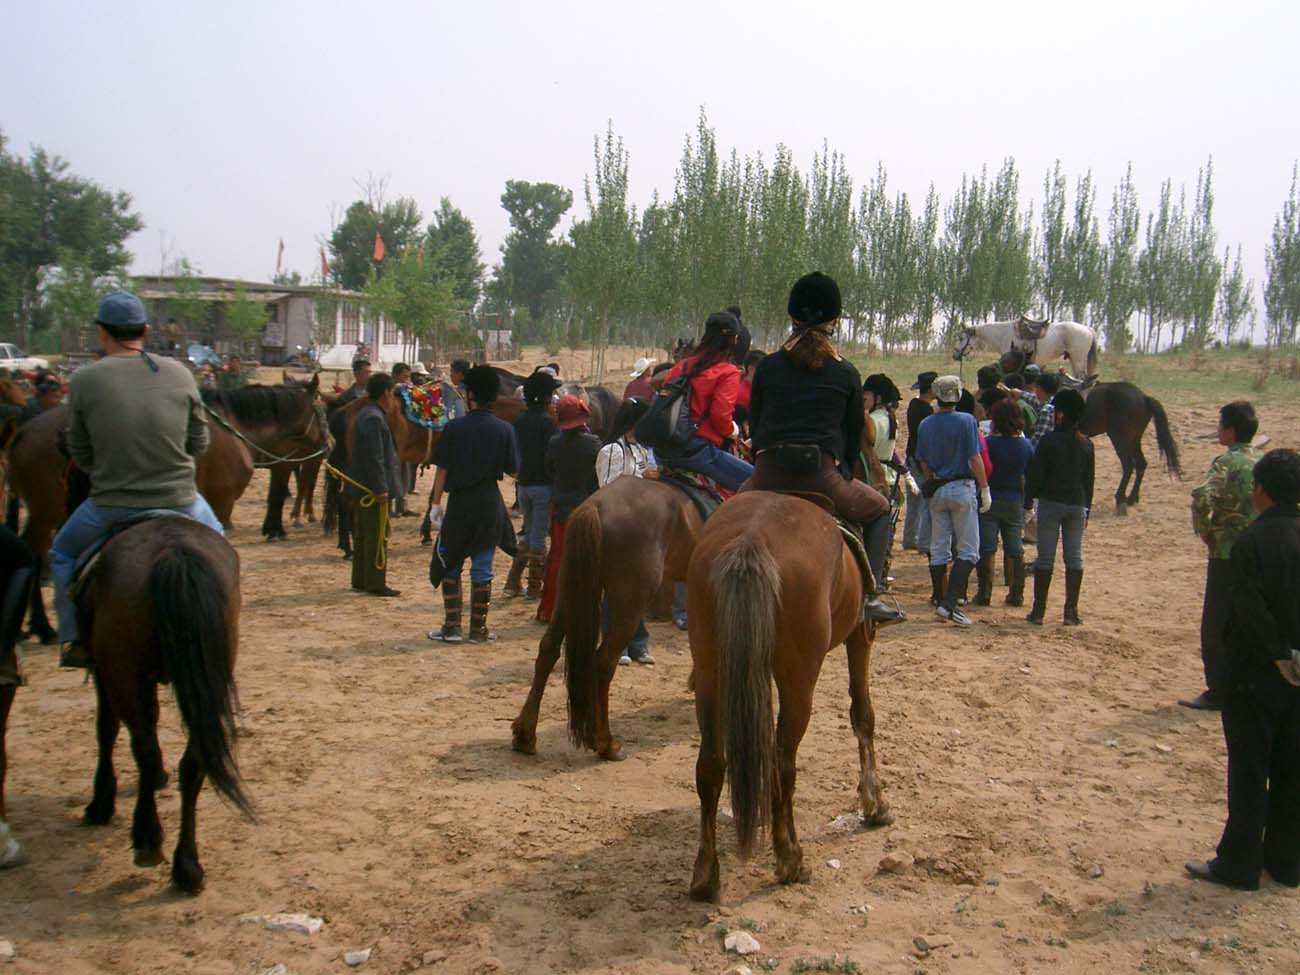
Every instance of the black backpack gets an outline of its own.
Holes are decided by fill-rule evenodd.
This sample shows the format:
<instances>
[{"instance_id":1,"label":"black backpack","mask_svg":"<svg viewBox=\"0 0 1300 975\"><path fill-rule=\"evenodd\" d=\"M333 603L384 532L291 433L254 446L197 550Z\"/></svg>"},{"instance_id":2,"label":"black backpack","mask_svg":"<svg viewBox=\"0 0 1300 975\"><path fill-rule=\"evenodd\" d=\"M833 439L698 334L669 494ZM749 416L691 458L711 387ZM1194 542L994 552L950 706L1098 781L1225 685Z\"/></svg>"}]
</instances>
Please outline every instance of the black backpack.
<instances>
[{"instance_id":1,"label":"black backpack","mask_svg":"<svg viewBox=\"0 0 1300 975\"><path fill-rule=\"evenodd\" d=\"M683 370L682 374L662 386L646 413L635 425L634 429L637 441L654 450L670 454L683 451L695 435L696 425L691 419L691 389L690 384L693 374Z\"/></svg>"}]
</instances>

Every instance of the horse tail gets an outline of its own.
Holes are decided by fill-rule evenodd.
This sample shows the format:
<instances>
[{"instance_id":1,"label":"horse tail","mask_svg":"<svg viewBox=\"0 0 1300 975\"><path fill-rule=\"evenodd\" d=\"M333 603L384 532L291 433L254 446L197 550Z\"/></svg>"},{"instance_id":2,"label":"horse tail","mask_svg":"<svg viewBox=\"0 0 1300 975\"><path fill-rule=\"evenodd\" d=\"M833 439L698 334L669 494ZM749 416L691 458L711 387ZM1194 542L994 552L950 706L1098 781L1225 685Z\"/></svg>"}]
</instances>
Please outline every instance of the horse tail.
<instances>
[{"instance_id":1,"label":"horse tail","mask_svg":"<svg viewBox=\"0 0 1300 975\"><path fill-rule=\"evenodd\" d=\"M1089 376L1097 374L1099 352L1097 335L1094 333L1092 337L1087 356L1087 363L1086 374Z\"/></svg>"},{"instance_id":2,"label":"horse tail","mask_svg":"<svg viewBox=\"0 0 1300 975\"><path fill-rule=\"evenodd\" d=\"M566 681L570 738L577 747L596 748L596 703L599 697L599 664L601 580L601 525L599 511L593 504L583 504L571 515L565 527L563 553L558 578L557 599L554 611L563 627Z\"/></svg>"},{"instance_id":3,"label":"horse tail","mask_svg":"<svg viewBox=\"0 0 1300 975\"><path fill-rule=\"evenodd\" d=\"M1181 478L1182 474L1177 446L1174 438L1165 412L1159 401L1150 396L1145 396L1145 402L1155 422L1157 442L1158 448L1169 472Z\"/></svg>"},{"instance_id":4,"label":"horse tail","mask_svg":"<svg viewBox=\"0 0 1300 975\"><path fill-rule=\"evenodd\" d=\"M154 603L157 633L166 673L170 676L181 716L201 766L217 792L251 818L253 811L238 771L233 751L236 692L233 676L235 634L227 623L228 595L225 582L208 555L192 546L172 546L163 551L150 571L148 587Z\"/></svg>"},{"instance_id":5,"label":"horse tail","mask_svg":"<svg viewBox=\"0 0 1300 975\"><path fill-rule=\"evenodd\" d=\"M780 599L780 570L773 555L748 536L742 536L721 552L713 567L711 579L716 608L721 710L728 780L740 855L748 856L768 822L775 778L775 748L773 719L772 670L776 639L776 617Z\"/></svg>"}]
</instances>

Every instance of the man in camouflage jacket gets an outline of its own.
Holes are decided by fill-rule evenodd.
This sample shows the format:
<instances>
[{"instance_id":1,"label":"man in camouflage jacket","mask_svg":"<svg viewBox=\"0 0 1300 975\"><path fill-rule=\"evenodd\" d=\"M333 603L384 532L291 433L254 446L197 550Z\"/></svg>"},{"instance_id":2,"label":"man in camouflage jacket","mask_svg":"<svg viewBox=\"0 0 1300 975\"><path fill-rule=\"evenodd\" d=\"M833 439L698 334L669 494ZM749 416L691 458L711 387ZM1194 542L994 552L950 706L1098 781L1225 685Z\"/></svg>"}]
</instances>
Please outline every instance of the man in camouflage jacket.
<instances>
[{"instance_id":1,"label":"man in camouflage jacket","mask_svg":"<svg viewBox=\"0 0 1300 975\"><path fill-rule=\"evenodd\" d=\"M1221 407L1217 432L1220 443L1229 449L1213 461L1205 480L1192 491L1192 513L1194 529L1209 549L1201 625L1201 653L1206 679L1206 690L1195 698L1179 701L1184 706L1207 710L1220 710L1225 654L1224 632L1231 607L1229 559L1233 542L1256 516L1252 501L1253 467L1260 454L1251 444L1259 426L1252 404L1245 401L1236 401Z\"/></svg>"}]
</instances>

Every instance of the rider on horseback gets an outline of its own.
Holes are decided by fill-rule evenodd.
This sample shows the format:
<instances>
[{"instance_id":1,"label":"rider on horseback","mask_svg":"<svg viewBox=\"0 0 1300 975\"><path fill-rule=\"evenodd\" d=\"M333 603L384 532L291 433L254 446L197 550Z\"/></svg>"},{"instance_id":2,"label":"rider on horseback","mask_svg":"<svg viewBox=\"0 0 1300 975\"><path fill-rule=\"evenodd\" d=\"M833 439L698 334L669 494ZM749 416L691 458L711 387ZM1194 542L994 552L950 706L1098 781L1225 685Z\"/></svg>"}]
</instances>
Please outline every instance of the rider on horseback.
<instances>
[{"instance_id":1,"label":"rider on horseback","mask_svg":"<svg viewBox=\"0 0 1300 975\"><path fill-rule=\"evenodd\" d=\"M195 485L196 458L208 447L209 435L198 388L191 372L176 360L151 356L143 350L147 326L145 305L134 294L119 292L108 295L98 306L96 322L104 358L77 370L69 384L67 446L71 460L91 477L91 495L73 512L54 539L49 555L58 615L58 637L65 645L60 661L61 666L88 667L92 661L79 642L77 610L68 592L79 556L117 525L151 509L168 509L188 516L221 534L223 527Z\"/></svg>"},{"instance_id":2,"label":"rider on horseback","mask_svg":"<svg viewBox=\"0 0 1300 975\"><path fill-rule=\"evenodd\" d=\"M756 368L751 393L750 420L756 464L746 489L810 492L828 497L839 517L862 526L872 572L878 581L882 576L889 531L889 502L877 491L850 476L860 446L865 421L862 382L856 368L837 353L829 340L841 314L841 295L835 280L817 271L798 279L790 293L788 306L793 332L781 349L765 358ZM906 620L904 612L886 606L871 592L864 608L865 617L882 624Z\"/></svg>"}]
</instances>

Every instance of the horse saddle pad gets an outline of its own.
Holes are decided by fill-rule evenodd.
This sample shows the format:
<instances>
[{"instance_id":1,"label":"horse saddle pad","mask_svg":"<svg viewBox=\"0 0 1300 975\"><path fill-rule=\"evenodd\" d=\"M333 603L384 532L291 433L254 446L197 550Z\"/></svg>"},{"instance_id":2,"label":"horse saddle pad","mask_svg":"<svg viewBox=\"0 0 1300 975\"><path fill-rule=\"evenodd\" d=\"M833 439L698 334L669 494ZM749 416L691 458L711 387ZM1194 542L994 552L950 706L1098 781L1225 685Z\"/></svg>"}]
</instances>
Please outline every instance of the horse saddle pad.
<instances>
[{"instance_id":1,"label":"horse saddle pad","mask_svg":"<svg viewBox=\"0 0 1300 975\"><path fill-rule=\"evenodd\" d=\"M69 594L75 599L91 576L105 545L119 534L143 522L166 517L188 517L181 512L169 509L141 509L128 517L112 525L104 535L97 539L80 554L74 566L73 577L69 587Z\"/></svg>"},{"instance_id":2,"label":"horse saddle pad","mask_svg":"<svg viewBox=\"0 0 1300 975\"><path fill-rule=\"evenodd\" d=\"M409 421L423 428L433 430L441 430L448 422L447 410L442 401L442 388L438 386L418 386L402 382L395 387L404 414Z\"/></svg>"},{"instance_id":3,"label":"horse saddle pad","mask_svg":"<svg viewBox=\"0 0 1300 975\"><path fill-rule=\"evenodd\" d=\"M1051 325L1051 321L1047 319L1033 319L1021 314L1017 323L1017 337L1025 341L1037 341L1041 339Z\"/></svg>"},{"instance_id":4,"label":"horse saddle pad","mask_svg":"<svg viewBox=\"0 0 1300 975\"><path fill-rule=\"evenodd\" d=\"M723 499L717 492L715 482L701 474L662 466L658 467L658 480L684 492L696 506L704 521L723 503Z\"/></svg>"}]
</instances>

